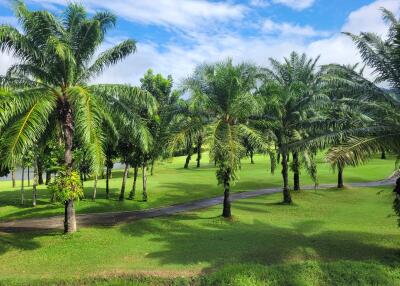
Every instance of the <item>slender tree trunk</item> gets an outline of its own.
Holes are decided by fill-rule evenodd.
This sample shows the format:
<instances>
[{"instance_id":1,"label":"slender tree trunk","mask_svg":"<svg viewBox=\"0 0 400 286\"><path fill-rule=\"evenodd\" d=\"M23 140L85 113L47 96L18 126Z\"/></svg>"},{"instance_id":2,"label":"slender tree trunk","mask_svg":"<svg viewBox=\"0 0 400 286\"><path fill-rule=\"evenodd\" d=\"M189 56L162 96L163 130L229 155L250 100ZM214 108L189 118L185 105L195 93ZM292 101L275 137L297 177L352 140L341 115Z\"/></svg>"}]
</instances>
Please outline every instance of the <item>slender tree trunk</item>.
<instances>
[{"instance_id":1,"label":"slender tree trunk","mask_svg":"<svg viewBox=\"0 0 400 286\"><path fill-rule=\"evenodd\" d=\"M28 165L27 170L27 177L28 187L30 187L30 169Z\"/></svg>"},{"instance_id":2,"label":"slender tree trunk","mask_svg":"<svg viewBox=\"0 0 400 286\"><path fill-rule=\"evenodd\" d=\"M106 199L109 199L109 177L110 169L107 165L106 170Z\"/></svg>"},{"instance_id":3,"label":"slender tree trunk","mask_svg":"<svg viewBox=\"0 0 400 286\"><path fill-rule=\"evenodd\" d=\"M289 188L288 181L288 168L287 155L286 151L283 151L282 154L281 163L282 161L282 168L283 186L283 202L287 204L291 204L292 202L292 200Z\"/></svg>"},{"instance_id":4,"label":"slender tree trunk","mask_svg":"<svg viewBox=\"0 0 400 286\"><path fill-rule=\"evenodd\" d=\"M132 188L129 195L129 199L133 200L135 198L136 192L136 186L138 171L138 167L136 164L134 167L134 174Z\"/></svg>"},{"instance_id":5,"label":"slender tree trunk","mask_svg":"<svg viewBox=\"0 0 400 286\"><path fill-rule=\"evenodd\" d=\"M24 205L24 185L25 181L24 177L25 173L25 168L26 167L22 166L22 170L21 183L21 192L20 190L21 198L21 205Z\"/></svg>"},{"instance_id":6,"label":"slender tree trunk","mask_svg":"<svg viewBox=\"0 0 400 286\"><path fill-rule=\"evenodd\" d=\"M231 216L231 209L230 190L230 184L228 179L224 179L224 196L223 207L223 211L222 216L225 218L230 218Z\"/></svg>"},{"instance_id":7,"label":"slender tree trunk","mask_svg":"<svg viewBox=\"0 0 400 286\"><path fill-rule=\"evenodd\" d=\"M93 194L92 198L94 202L96 200L97 188L98 176L96 172L94 180Z\"/></svg>"},{"instance_id":8,"label":"slender tree trunk","mask_svg":"<svg viewBox=\"0 0 400 286\"><path fill-rule=\"evenodd\" d=\"M294 175L293 180L294 178L294 189L295 191L299 191L300 189L300 183L299 168L300 170L299 161L299 157L298 152L294 152L293 155L293 169Z\"/></svg>"},{"instance_id":9,"label":"slender tree trunk","mask_svg":"<svg viewBox=\"0 0 400 286\"><path fill-rule=\"evenodd\" d=\"M201 152L203 140L201 136L200 135L198 139L197 150L197 160L196 158L197 163L196 167L199 168L200 168L201 163L200 162L202 157L202 153Z\"/></svg>"},{"instance_id":10,"label":"slender tree trunk","mask_svg":"<svg viewBox=\"0 0 400 286\"><path fill-rule=\"evenodd\" d=\"M253 157L254 156L254 152L251 150L250 149L249 156L250 154L251 164L255 164Z\"/></svg>"},{"instance_id":11,"label":"slender tree trunk","mask_svg":"<svg viewBox=\"0 0 400 286\"><path fill-rule=\"evenodd\" d=\"M184 164L184 169L188 169L190 160L191 160L191 152L189 152L186 158L185 165Z\"/></svg>"},{"instance_id":12,"label":"slender tree trunk","mask_svg":"<svg viewBox=\"0 0 400 286\"><path fill-rule=\"evenodd\" d=\"M151 166L150 171L152 177L154 174L154 169L155 161L154 158L151 162Z\"/></svg>"},{"instance_id":13,"label":"slender tree trunk","mask_svg":"<svg viewBox=\"0 0 400 286\"><path fill-rule=\"evenodd\" d=\"M51 198L50 202L53 203L57 202L56 201L56 195L54 192L51 197Z\"/></svg>"},{"instance_id":14,"label":"slender tree trunk","mask_svg":"<svg viewBox=\"0 0 400 286\"><path fill-rule=\"evenodd\" d=\"M71 174L73 166L72 154L73 140L73 134L74 130L72 109L67 100L64 97L64 102L62 102L62 120L64 140L64 160L67 172L67 174ZM73 199L69 199L64 202L65 206L64 232L65 233L71 233L76 232L76 221L74 203Z\"/></svg>"},{"instance_id":15,"label":"slender tree trunk","mask_svg":"<svg viewBox=\"0 0 400 286\"><path fill-rule=\"evenodd\" d=\"M142 174L143 190L143 200L145 203L148 199L147 188L147 173L146 175L147 164L146 160L143 161Z\"/></svg>"},{"instance_id":16,"label":"slender tree trunk","mask_svg":"<svg viewBox=\"0 0 400 286\"><path fill-rule=\"evenodd\" d=\"M51 179L51 172L50 171L46 171L46 176L45 185L48 185L50 183Z\"/></svg>"},{"instance_id":17,"label":"slender tree trunk","mask_svg":"<svg viewBox=\"0 0 400 286\"><path fill-rule=\"evenodd\" d=\"M386 153L384 149L382 149L381 152L381 159L384 160L386 159Z\"/></svg>"},{"instance_id":18,"label":"slender tree trunk","mask_svg":"<svg viewBox=\"0 0 400 286\"><path fill-rule=\"evenodd\" d=\"M34 174L33 183L33 189L32 187L33 194L33 198L32 203L33 207L35 207L37 203L37 194L38 176L38 166L37 159L36 157L33 163L34 164L33 169Z\"/></svg>"},{"instance_id":19,"label":"slender tree trunk","mask_svg":"<svg viewBox=\"0 0 400 286\"><path fill-rule=\"evenodd\" d=\"M43 176L43 166L41 162L37 162L38 174L38 184L41 185L44 183Z\"/></svg>"},{"instance_id":20,"label":"slender tree trunk","mask_svg":"<svg viewBox=\"0 0 400 286\"><path fill-rule=\"evenodd\" d=\"M343 166L340 164L338 164L338 181L337 188L340 189L344 188L343 173Z\"/></svg>"},{"instance_id":21,"label":"slender tree trunk","mask_svg":"<svg viewBox=\"0 0 400 286\"><path fill-rule=\"evenodd\" d=\"M129 165L126 161L125 166L123 177L120 193L119 200L122 201L125 199L124 197L126 185L126 182L129 169Z\"/></svg>"},{"instance_id":22,"label":"slender tree trunk","mask_svg":"<svg viewBox=\"0 0 400 286\"><path fill-rule=\"evenodd\" d=\"M12 187L15 188L16 186L15 170L16 169L13 169L11 173L12 177Z\"/></svg>"}]
</instances>

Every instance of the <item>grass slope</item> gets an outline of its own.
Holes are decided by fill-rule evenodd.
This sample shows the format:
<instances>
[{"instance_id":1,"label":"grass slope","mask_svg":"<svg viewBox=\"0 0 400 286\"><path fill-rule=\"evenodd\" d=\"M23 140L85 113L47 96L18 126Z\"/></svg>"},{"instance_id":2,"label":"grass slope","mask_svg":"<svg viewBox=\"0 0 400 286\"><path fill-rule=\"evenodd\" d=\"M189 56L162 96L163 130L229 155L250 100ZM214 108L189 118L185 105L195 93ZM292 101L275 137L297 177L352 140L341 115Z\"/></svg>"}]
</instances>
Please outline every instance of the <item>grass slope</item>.
<instances>
[{"instance_id":1,"label":"grass slope","mask_svg":"<svg viewBox=\"0 0 400 286\"><path fill-rule=\"evenodd\" d=\"M29 285L51 283L110 285L199 285L400 285L400 260L399 256L400 234L391 206L393 196L390 188L351 188L342 191L334 190L305 191L293 194L296 204L292 206L279 205L281 195L277 194L238 201L233 203L234 220L228 222L220 218L220 206L194 212L164 218L150 219L108 228L84 228L74 235L66 236L55 233L0 234L0 282L6 285L25 283ZM168 277L185 277L178 279Z\"/></svg>"},{"instance_id":2,"label":"grass slope","mask_svg":"<svg viewBox=\"0 0 400 286\"><path fill-rule=\"evenodd\" d=\"M121 182L122 170L114 170L113 178L110 182L111 200L105 200L105 180L99 180L97 200L95 202L91 201L93 181L85 182L85 189L86 199L76 204L77 213L87 213L146 209L180 203L198 199L218 196L222 195L222 188L216 185L215 168L209 164L207 154L204 154L201 168L196 168L194 159L189 170L183 169L184 157L174 158L173 162L161 162L156 167L154 176L149 176L148 181L149 202L141 202L141 178L138 179L137 199L133 201L127 200L119 203L118 198ZM50 195L42 185L39 189L39 195L38 206L34 209L30 206L31 188L26 188L25 195L27 199L25 206L20 206L20 188L11 189L11 181L0 181L0 221L32 217L42 217L54 215L59 215L63 213L63 205L49 203ZM273 176L270 172L269 159L262 156L255 156L256 164L252 165L247 159L242 162L242 169L239 174L240 179L233 187L232 192L244 191L270 187L281 187L280 167ZM356 168L347 168L344 173L345 182L373 181L385 178L394 171L394 159L385 160L375 159L370 161L367 165ZM321 154L319 158L319 177L320 183L336 183L336 175L329 165L325 163ZM301 184L313 184L303 169L301 175ZM133 179L129 177L126 192L128 197Z\"/></svg>"}]
</instances>

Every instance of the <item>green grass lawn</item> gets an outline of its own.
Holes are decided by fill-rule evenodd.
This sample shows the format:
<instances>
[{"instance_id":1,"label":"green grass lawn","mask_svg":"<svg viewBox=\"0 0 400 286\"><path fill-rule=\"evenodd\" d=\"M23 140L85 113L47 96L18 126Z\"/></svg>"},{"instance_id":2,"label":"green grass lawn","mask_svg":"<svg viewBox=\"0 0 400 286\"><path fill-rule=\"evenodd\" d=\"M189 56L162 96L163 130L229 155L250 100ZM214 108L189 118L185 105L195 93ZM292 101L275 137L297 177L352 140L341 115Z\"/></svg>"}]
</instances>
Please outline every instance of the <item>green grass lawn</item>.
<instances>
[{"instance_id":1,"label":"green grass lawn","mask_svg":"<svg viewBox=\"0 0 400 286\"><path fill-rule=\"evenodd\" d=\"M180 203L198 199L218 196L222 195L222 188L216 184L215 169L209 162L208 155L204 154L201 168L195 168L194 158L189 170L183 169L184 157L178 157L171 161L165 161L157 164L154 176L148 176L148 188L149 198L148 202L141 202L141 177L138 178L137 200L119 202L118 197L121 184L122 170L115 170L110 185L112 195L110 200L105 200L105 180L99 180L97 200L95 202L91 201L93 181L85 181L85 192L87 199L83 200L76 204L77 213L87 213L146 209ZM26 188L25 195L27 199L25 207L20 205L19 186L12 190L10 181L0 181L0 221L32 217L42 217L63 214L63 205L50 203L50 195L42 185L39 189L38 207L32 209L30 200L32 195L31 188ZM233 186L232 192L251 190L270 187L281 187L280 165L273 176L270 172L269 158L261 156L256 156L254 165L250 164L249 160L245 159L242 163L242 169L239 173L240 180ZM356 168L346 168L344 174L345 182L373 181L385 178L394 171L394 158L386 160L374 159L366 165ZM325 163L321 154L318 165L319 179L320 183L336 183L336 175L328 164ZM301 184L313 184L303 169L301 176ZM128 196L133 179L129 177L126 191Z\"/></svg>"},{"instance_id":2,"label":"green grass lawn","mask_svg":"<svg viewBox=\"0 0 400 286\"><path fill-rule=\"evenodd\" d=\"M220 218L221 205L200 211L162 218L144 220L108 228L84 228L74 235L64 236L58 232L42 233L0 234L0 281L6 285L16 284L24 282L29 285L45 285L44 279L49 283L65 283L107 285L196 285L400 285L400 231L391 207L393 196L389 187L356 189L305 191L293 194L295 204L291 206L279 205L281 195L277 194L238 201L233 203L234 220L227 221ZM196 277L175 279L167 277Z\"/></svg>"}]
</instances>

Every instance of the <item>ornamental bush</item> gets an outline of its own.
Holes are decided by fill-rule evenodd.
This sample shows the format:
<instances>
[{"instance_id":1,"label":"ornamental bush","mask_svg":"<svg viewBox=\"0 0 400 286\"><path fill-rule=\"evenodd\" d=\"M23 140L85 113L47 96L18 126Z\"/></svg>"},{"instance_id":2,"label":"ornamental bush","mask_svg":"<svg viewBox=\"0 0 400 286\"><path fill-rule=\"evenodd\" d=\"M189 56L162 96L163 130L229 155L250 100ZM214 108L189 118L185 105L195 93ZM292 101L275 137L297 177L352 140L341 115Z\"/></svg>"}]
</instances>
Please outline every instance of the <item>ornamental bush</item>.
<instances>
[{"instance_id":1,"label":"ornamental bush","mask_svg":"<svg viewBox=\"0 0 400 286\"><path fill-rule=\"evenodd\" d=\"M73 171L69 173L63 170L58 173L53 182L49 183L48 189L56 196L57 200L64 203L69 200L78 200L84 197L83 187L78 171Z\"/></svg>"}]
</instances>

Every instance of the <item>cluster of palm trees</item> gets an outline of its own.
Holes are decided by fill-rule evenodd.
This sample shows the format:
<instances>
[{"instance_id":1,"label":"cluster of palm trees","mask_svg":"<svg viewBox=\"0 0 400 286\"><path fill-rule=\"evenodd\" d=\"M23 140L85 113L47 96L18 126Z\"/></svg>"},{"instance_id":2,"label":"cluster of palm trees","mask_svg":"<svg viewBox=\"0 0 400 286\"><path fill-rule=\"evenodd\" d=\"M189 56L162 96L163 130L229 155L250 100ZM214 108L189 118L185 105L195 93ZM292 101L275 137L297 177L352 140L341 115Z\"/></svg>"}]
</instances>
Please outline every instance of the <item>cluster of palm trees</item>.
<instances>
[{"instance_id":1,"label":"cluster of palm trees","mask_svg":"<svg viewBox=\"0 0 400 286\"><path fill-rule=\"evenodd\" d=\"M372 81L363 76L364 69L358 66L318 65L318 60L294 52L281 62L271 58L268 69L247 63L235 64L230 60L198 66L192 75L183 81L176 90L172 90L172 77L166 78L149 70L142 79L140 87L116 84L91 84L91 80L103 71L136 51L134 40L127 40L95 56L108 30L115 25L116 17L108 12L99 12L89 16L81 5L70 4L60 18L46 11L31 11L21 2L16 2L15 11L22 30L6 25L0 26L0 51L10 53L19 60L0 80L0 148L1 170L11 169L25 161L29 153L34 171L34 198L38 184L43 182L42 176L43 168L58 175L50 189L61 190L63 196L57 196L65 205L65 233L76 231L74 203L82 194L81 180L89 173L94 177L93 199L96 199L97 179L105 170L107 199L109 195L109 180L114 161L125 164L119 200L124 200L129 166L134 168L133 183L128 198L135 199L138 170L142 168L143 200L147 200L147 169L153 174L155 161L176 154L183 154L187 156L184 168L188 168L192 155L197 152L197 167L200 167L201 155L206 148L215 165L217 181L224 188L223 217L231 218L230 189L238 175L243 157L259 153L269 156L273 173L277 163L282 165L283 203L292 204L289 183L289 171L293 171L293 190L300 190L300 170L306 170L317 186L317 165L315 159L318 151L328 149L327 158L334 168L338 168L338 187L343 187L343 167L363 163L374 154L384 151L400 154L400 119L398 109L400 102L400 23L390 11L383 10L384 17L390 26L388 37L384 40L373 34L350 35L359 49L365 64L374 70L377 80Z\"/></svg>"}]
</instances>

